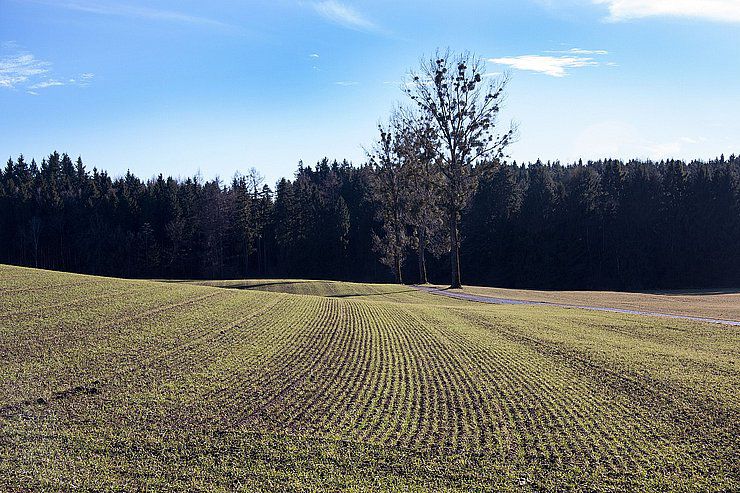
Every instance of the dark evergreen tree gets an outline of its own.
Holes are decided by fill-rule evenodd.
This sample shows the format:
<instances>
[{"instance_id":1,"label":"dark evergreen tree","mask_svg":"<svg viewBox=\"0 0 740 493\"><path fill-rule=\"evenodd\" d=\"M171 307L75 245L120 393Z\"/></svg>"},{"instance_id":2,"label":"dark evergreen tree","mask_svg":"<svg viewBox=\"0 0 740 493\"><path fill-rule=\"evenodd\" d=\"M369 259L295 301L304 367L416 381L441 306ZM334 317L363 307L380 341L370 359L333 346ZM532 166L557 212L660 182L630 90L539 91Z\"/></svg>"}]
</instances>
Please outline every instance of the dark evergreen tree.
<instances>
[{"instance_id":1,"label":"dark evergreen tree","mask_svg":"<svg viewBox=\"0 0 740 493\"><path fill-rule=\"evenodd\" d=\"M379 168L366 165L355 167L346 162L322 160L314 167L300 165L294 178L279 181L273 194L256 172L234 178L228 185L195 177L179 180L158 176L145 182L130 173L114 179L94 167L89 172L82 160L54 152L37 164L22 157L8 160L0 172L0 262L113 276L157 278L228 278L273 276L381 281L389 280L389 270L380 263L372 245L373 232L385 231L384 200L378 200ZM740 159L735 155L707 161L622 162L611 160L566 165L538 162L527 165L493 162L461 215L463 244L461 264L474 283L515 287L639 289L737 286L740 282ZM402 231L409 261L401 276L417 280L418 216L426 210L417 172L424 153L406 141L402 147L413 151L396 158L409 170ZM426 260L429 280L440 283L447 278L449 268L432 255ZM446 246L446 239L431 234L425 251Z\"/></svg>"}]
</instances>

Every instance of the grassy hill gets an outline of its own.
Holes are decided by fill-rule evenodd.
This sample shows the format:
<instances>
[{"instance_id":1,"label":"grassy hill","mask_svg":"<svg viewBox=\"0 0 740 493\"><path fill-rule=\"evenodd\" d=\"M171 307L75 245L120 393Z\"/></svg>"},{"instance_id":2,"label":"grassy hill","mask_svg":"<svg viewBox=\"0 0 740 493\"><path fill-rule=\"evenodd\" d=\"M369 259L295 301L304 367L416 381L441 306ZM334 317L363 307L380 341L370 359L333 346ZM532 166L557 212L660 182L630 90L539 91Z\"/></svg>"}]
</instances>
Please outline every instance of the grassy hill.
<instances>
[{"instance_id":1,"label":"grassy hill","mask_svg":"<svg viewBox=\"0 0 740 493\"><path fill-rule=\"evenodd\" d=\"M738 466L740 393L739 334L736 328L681 321L546 307L485 305L431 295L405 287L317 281L251 281L236 289L181 283L121 280L0 266L0 484L7 490L173 490L234 491L328 490L571 491L730 491L740 487Z\"/></svg>"}]
</instances>

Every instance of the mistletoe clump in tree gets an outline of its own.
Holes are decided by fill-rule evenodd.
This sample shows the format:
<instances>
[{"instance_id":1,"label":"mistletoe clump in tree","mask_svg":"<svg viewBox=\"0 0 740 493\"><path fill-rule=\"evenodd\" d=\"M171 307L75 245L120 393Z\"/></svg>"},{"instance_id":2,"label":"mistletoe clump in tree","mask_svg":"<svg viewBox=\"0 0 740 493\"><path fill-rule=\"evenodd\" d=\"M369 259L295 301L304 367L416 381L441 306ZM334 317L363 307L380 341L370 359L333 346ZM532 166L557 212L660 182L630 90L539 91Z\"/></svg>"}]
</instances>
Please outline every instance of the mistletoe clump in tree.
<instances>
[{"instance_id":1,"label":"mistletoe clump in tree","mask_svg":"<svg viewBox=\"0 0 740 493\"><path fill-rule=\"evenodd\" d=\"M507 81L506 77L492 79L485 77L483 60L468 53L456 54L437 52L435 58L421 61L419 72L410 72L411 79L403 89L415 103L429 125L427 134L437 151L438 157L435 161L443 180L440 198L445 211L450 242L451 288L461 288L459 252L460 240L460 217L475 191L481 178L491 172L503 158L506 146L512 141L515 131L513 127L497 135L497 121Z\"/></svg>"}]
</instances>

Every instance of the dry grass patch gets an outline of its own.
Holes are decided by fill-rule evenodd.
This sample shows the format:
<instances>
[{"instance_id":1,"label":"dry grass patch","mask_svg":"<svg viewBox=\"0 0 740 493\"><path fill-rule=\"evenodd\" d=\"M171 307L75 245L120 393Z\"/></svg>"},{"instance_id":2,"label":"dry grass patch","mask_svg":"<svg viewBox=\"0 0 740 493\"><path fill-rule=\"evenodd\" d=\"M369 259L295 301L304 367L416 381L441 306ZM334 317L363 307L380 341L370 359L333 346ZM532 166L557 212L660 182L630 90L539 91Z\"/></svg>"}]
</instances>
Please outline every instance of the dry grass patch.
<instances>
[{"instance_id":1,"label":"dry grass patch","mask_svg":"<svg viewBox=\"0 0 740 493\"><path fill-rule=\"evenodd\" d=\"M599 291L549 291L510 289L472 286L465 286L463 291L470 294L518 300L592 306L613 308L728 320L740 321L740 290L707 290L648 292L642 293ZM436 286L443 289L447 286Z\"/></svg>"}]
</instances>

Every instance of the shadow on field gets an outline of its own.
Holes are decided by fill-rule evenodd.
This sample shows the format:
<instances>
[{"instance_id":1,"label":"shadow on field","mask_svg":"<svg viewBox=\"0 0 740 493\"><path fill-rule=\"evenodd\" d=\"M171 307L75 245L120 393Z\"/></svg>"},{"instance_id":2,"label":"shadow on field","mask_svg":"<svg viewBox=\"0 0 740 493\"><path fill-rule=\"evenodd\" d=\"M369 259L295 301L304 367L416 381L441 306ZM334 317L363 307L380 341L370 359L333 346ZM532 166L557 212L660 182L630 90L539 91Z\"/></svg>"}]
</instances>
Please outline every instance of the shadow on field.
<instances>
[{"instance_id":1,"label":"shadow on field","mask_svg":"<svg viewBox=\"0 0 740 493\"><path fill-rule=\"evenodd\" d=\"M277 286L295 284L300 284L309 283L312 281L281 281L279 282L265 282L257 284L242 285L224 286L218 286L230 289L238 289L242 290L249 289L256 289L269 286Z\"/></svg>"},{"instance_id":2,"label":"shadow on field","mask_svg":"<svg viewBox=\"0 0 740 493\"><path fill-rule=\"evenodd\" d=\"M668 290L646 291L643 293L650 294L668 296L691 296L714 295L723 295L740 294L740 288L721 288L719 289L697 289L675 290Z\"/></svg>"},{"instance_id":3,"label":"shadow on field","mask_svg":"<svg viewBox=\"0 0 740 493\"><path fill-rule=\"evenodd\" d=\"M364 297L375 296L383 296L402 293L417 292L413 289L406 290L392 291L380 293L355 293L345 294L327 295L327 297L336 298Z\"/></svg>"}]
</instances>

